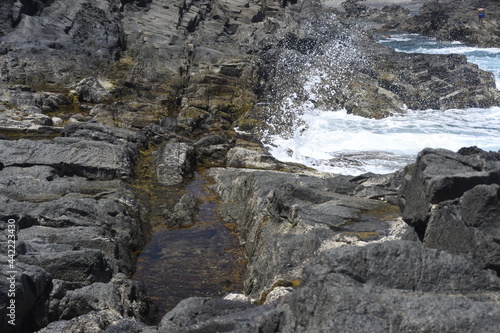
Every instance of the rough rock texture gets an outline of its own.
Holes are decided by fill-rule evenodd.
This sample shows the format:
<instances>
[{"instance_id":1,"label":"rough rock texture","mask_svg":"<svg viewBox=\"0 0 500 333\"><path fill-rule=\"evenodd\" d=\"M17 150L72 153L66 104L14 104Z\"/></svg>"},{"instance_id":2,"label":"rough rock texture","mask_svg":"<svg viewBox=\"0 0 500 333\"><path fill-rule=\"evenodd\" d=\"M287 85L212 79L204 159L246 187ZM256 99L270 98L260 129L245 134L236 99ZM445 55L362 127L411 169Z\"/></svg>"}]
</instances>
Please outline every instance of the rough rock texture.
<instances>
[{"instance_id":1,"label":"rough rock texture","mask_svg":"<svg viewBox=\"0 0 500 333\"><path fill-rule=\"evenodd\" d=\"M0 262L1 266L0 271L0 327L2 327L2 332L31 332L48 324L48 320L47 316L49 301L49 296L52 286L52 282L51 275L39 266L22 263L18 263L10 267L8 261L13 257L6 257L7 251L3 251L0 257ZM12 325L7 322L13 320L16 325ZM15 302L12 306L11 300L14 298ZM6 244L6 241L2 240L2 244ZM11 297L14 292L16 297Z\"/></svg>"},{"instance_id":2,"label":"rough rock texture","mask_svg":"<svg viewBox=\"0 0 500 333\"><path fill-rule=\"evenodd\" d=\"M459 56L410 55L397 53L374 42L368 31L321 6L318 1L204 0L25 0L0 2L0 230L9 232L8 219L16 220L16 277L18 331L32 332L46 326L45 332L91 331L128 332L172 331L303 332L318 330L354 332L368 331L498 331L498 276L488 269L498 270L498 154L467 150L458 155L442 151L423 151L417 163L403 173L381 176L369 174L356 177L322 175L301 166L276 162L249 131L255 134L292 131L296 125L289 104L328 109L343 108L366 117L381 117L411 109L470 107L486 107L500 104L493 78ZM171 184L181 187L196 165L217 166L208 173L215 178L214 190L220 195L220 213L236 223L249 263L244 292L262 306L221 299L186 299L156 327L145 326L153 310L140 283L130 280L136 254L146 243L150 220L171 215L172 224L183 227L192 223L197 199L180 193L168 211L155 195ZM445 3L424 9L414 22L432 32L454 20L453 10ZM2 332L12 328L5 321L8 301L7 265L2 265L0 308ZM388 7L392 28L407 19L407 11ZM371 14L362 5L348 2L349 14L353 19ZM425 247L399 217L396 197L402 181L401 204L405 221L416 230ZM497 32L492 24L476 41L482 45ZM0 233L2 261L8 252L7 233ZM402 237L412 242L379 242ZM428 16L437 10L440 21Z\"/></svg>"},{"instance_id":3,"label":"rough rock texture","mask_svg":"<svg viewBox=\"0 0 500 333\"><path fill-rule=\"evenodd\" d=\"M361 247L347 247L331 250L320 255L307 269L305 286L282 301L292 313L285 322L281 331L305 332L309 331L382 332L393 330L400 332L426 331L435 332L460 332L470 331L493 332L498 329L499 301L497 294L500 279L490 271L483 271L472 261L440 251L423 249L413 242L389 242Z\"/></svg>"},{"instance_id":4,"label":"rough rock texture","mask_svg":"<svg viewBox=\"0 0 500 333\"><path fill-rule=\"evenodd\" d=\"M361 192L363 180L358 183L356 178L327 176L319 177L279 172L224 168L212 168L209 173L216 181L215 189L222 199L221 214L227 219L235 221L238 225L240 238L245 247L246 254L249 259L249 266L245 283L245 293L254 298L262 298L282 281L297 281L301 279L304 263L326 248L350 242L375 240L387 235L394 218L394 211L389 204L377 200L351 197L354 193ZM381 211L379 219L367 217L374 211ZM389 186L385 191L392 192Z\"/></svg>"},{"instance_id":5,"label":"rough rock texture","mask_svg":"<svg viewBox=\"0 0 500 333\"><path fill-rule=\"evenodd\" d=\"M417 231L425 246L445 250L452 253L470 255L476 259L483 267L494 269L500 273L500 249L498 244L500 216L500 154L493 152L488 152L473 147L461 149L458 153L445 150L427 149L420 153L415 164L407 167L401 189L400 203L402 211L403 219Z\"/></svg>"},{"instance_id":6,"label":"rough rock texture","mask_svg":"<svg viewBox=\"0 0 500 333\"><path fill-rule=\"evenodd\" d=\"M134 252L144 246L145 238L142 208L139 204L136 191L122 180L132 178L137 149L133 143L126 140L127 132L96 126L87 125L79 129L74 125L66 130L67 137L51 140L31 141L27 140L3 141L0 176L1 230L9 230L8 221L15 221L15 280L18 285L16 296L18 314L16 332L31 332L44 326L50 321L72 318L96 310L113 310L125 317L132 316L142 320L148 320L152 309L141 284L127 279L133 270ZM2 253L8 254L8 232L1 232ZM1 311L5 311L8 298L4 297L0 306ZM2 322L2 331L14 328Z\"/></svg>"},{"instance_id":7,"label":"rough rock texture","mask_svg":"<svg viewBox=\"0 0 500 333\"><path fill-rule=\"evenodd\" d=\"M457 40L468 44L483 47L500 47L500 14L499 16L500 5L497 1L487 0L478 2L476 1L468 0L458 2L454 1L424 2L419 15L407 18L400 23L399 29L434 37L442 40L453 41ZM485 8L486 16L482 24L478 21L477 10L480 7Z\"/></svg>"},{"instance_id":8,"label":"rough rock texture","mask_svg":"<svg viewBox=\"0 0 500 333\"><path fill-rule=\"evenodd\" d=\"M174 141L170 141L163 146L159 151L156 161L157 178L159 183L165 185L176 185L182 183L183 179L188 177L192 174L195 162L194 159L194 154L192 146L182 142Z\"/></svg>"},{"instance_id":9,"label":"rough rock texture","mask_svg":"<svg viewBox=\"0 0 500 333\"><path fill-rule=\"evenodd\" d=\"M2 68L0 76L0 82L5 83L30 84L36 86L43 86L49 84L69 83L76 78L100 71L106 70L107 66L119 56L124 40L123 30L118 19L119 2L113 0L105 1L83 0L68 1L23 1L19 15L12 18L14 29L0 38L0 46L7 51L2 56ZM38 6L37 10L29 10L30 3L31 7ZM13 6L19 5L18 1Z\"/></svg>"},{"instance_id":10,"label":"rough rock texture","mask_svg":"<svg viewBox=\"0 0 500 333\"><path fill-rule=\"evenodd\" d=\"M241 332L318 332L322 331L363 332L415 332L419 331L440 332L496 332L498 328L500 301L498 295L500 280L492 271L483 270L472 260L442 251L423 248L417 242L391 241L362 247L348 246L327 250L320 254L306 266L303 286L271 304L253 307L239 302L197 298L186 299L165 316L159 327L159 331L172 332L228 331Z\"/></svg>"}]
</instances>

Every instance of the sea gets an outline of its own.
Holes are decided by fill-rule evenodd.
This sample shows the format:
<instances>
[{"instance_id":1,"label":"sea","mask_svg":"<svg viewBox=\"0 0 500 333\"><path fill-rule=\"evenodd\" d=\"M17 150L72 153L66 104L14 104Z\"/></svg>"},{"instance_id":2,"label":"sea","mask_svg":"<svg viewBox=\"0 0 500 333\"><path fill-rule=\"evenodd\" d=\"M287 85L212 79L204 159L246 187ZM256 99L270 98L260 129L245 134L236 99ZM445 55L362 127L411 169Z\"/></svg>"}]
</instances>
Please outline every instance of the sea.
<instances>
[{"instance_id":1,"label":"sea","mask_svg":"<svg viewBox=\"0 0 500 333\"><path fill-rule=\"evenodd\" d=\"M382 119L370 119L349 114L344 110L319 110L311 108L296 115L301 124L292 136L283 137L276 135L270 137L267 146L272 155L282 161L300 163L320 171L354 176L370 172L380 174L392 173L415 161L417 154L424 148L443 148L455 151L463 147L476 146L487 151L500 151L500 107L477 108L442 110L408 110L405 114L392 116ZM459 42L443 42L430 38L414 34L395 34L381 36L378 41L400 52L436 54L458 54L465 55L469 62L476 64L483 70L492 72L495 76L497 89L500 89L500 48L481 48L467 46Z\"/></svg>"}]
</instances>

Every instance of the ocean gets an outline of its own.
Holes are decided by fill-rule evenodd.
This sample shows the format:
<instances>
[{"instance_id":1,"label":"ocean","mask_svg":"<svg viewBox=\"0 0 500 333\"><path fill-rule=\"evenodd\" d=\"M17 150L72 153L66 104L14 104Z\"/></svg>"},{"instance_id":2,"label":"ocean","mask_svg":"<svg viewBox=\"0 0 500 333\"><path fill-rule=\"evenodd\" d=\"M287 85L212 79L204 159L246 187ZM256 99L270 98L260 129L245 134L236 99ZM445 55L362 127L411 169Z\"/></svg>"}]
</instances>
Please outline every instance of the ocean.
<instances>
[{"instance_id":1,"label":"ocean","mask_svg":"<svg viewBox=\"0 0 500 333\"><path fill-rule=\"evenodd\" d=\"M391 173L415 161L416 155L424 148L443 148L456 151L462 147L476 146L486 151L500 151L500 106L483 109L478 108L442 110L409 110L406 114L380 119L370 119L349 114L344 110L321 111L311 107L297 116L301 123L292 137L283 138L278 135L270 137L267 146L273 156L282 161L300 163L321 171L349 175L357 175L369 172L380 174ZM439 54L459 54L467 56L469 62L477 64L481 69L492 72L496 79L498 89L500 86L500 48L480 48L470 47L458 42L442 42L429 38L413 34L395 34L381 37L378 41L401 52Z\"/></svg>"}]
</instances>

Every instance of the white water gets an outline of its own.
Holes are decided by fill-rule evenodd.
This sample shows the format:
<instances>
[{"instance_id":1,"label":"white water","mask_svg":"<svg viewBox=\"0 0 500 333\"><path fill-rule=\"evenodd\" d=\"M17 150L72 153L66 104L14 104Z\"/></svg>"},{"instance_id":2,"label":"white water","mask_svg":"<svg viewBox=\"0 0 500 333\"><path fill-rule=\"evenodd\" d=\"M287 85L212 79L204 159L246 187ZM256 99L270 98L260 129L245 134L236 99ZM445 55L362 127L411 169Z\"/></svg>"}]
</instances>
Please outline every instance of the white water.
<instances>
[{"instance_id":1,"label":"white water","mask_svg":"<svg viewBox=\"0 0 500 333\"><path fill-rule=\"evenodd\" d=\"M300 163L327 172L354 175L370 172L382 174L395 171L414 161L418 152L427 147L434 148L444 148L455 151L462 147L476 146L487 151L500 151L500 106L486 109L470 108L472 109L410 111L406 114L378 120L365 118L348 114L344 111L324 112L312 108L299 117L306 124L298 129L292 138L286 139L274 136L269 147L273 156L280 160ZM490 71L495 75L498 87L500 87L500 49L487 49L468 47L459 43L443 43L415 35L400 35L385 38L379 42L389 44L398 51L441 54L453 53L466 55L469 61L477 64L480 68Z\"/></svg>"}]
</instances>

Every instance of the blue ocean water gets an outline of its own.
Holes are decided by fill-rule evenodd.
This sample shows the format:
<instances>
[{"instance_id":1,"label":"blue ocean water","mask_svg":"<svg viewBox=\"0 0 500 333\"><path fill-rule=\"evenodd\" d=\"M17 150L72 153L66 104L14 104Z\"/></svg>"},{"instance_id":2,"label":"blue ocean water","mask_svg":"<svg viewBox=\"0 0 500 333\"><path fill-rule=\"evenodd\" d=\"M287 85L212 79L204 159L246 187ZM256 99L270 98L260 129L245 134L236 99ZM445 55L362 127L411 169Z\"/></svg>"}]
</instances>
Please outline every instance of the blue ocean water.
<instances>
[{"instance_id":1,"label":"blue ocean water","mask_svg":"<svg viewBox=\"0 0 500 333\"><path fill-rule=\"evenodd\" d=\"M393 172L414 161L418 152L427 147L449 149L455 151L463 147L476 146L485 150L500 151L500 106L485 109L475 108L446 110L410 110L405 114L378 120L365 118L348 114L343 110L328 112L312 109L298 116L304 124L289 139L273 135L269 148L271 153L280 160L301 163L321 171L341 174L356 175L368 172L383 174ZM457 42L447 43L412 34L386 35L379 41L399 51L406 52L440 54L462 54L467 56L468 61L476 64L483 69L491 72L496 76L497 88L500 87L500 49L490 49L469 47Z\"/></svg>"}]
</instances>

